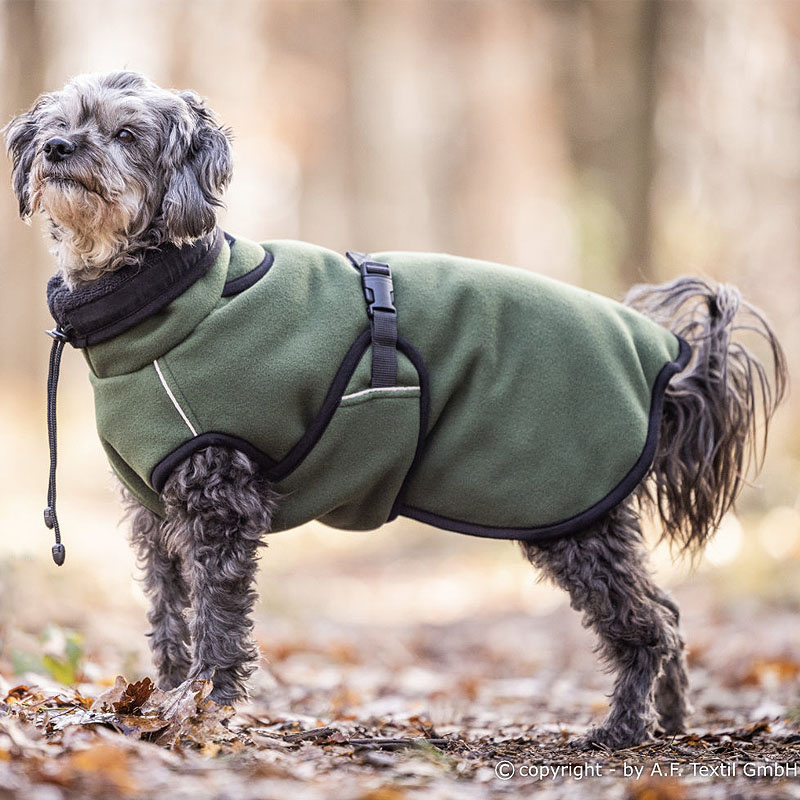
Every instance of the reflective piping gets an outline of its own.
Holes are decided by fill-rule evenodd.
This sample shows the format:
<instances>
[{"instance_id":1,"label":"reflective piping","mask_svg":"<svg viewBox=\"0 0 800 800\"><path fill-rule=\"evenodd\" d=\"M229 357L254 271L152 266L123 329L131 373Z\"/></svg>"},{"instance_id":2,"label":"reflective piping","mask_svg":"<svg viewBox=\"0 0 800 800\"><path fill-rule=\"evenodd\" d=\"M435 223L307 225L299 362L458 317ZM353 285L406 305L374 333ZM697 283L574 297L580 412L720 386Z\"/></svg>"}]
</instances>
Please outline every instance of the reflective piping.
<instances>
[{"instance_id":1,"label":"reflective piping","mask_svg":"<svg viewBox=\"0 0 800 800\"><path fill-rule=\"evenodd\" d=\"M390 387L382 387L370 388L346 395L342 396L341 401L346 400L374 393L393 392L415 390L419 390L420 386L394 386Z\"/></svg>"},{"instance_id":2,"label":"reflective piping","mask_svg":"<svg viewBox=\"0 0 800 800\"><path fill-rule=\"evenodd\" d=\"M153 364L161 383L174 406L190 430L193 436L197 436L198 435L196 430L181 407L167 383L159 366L157 360L153 360Z\"/></svg>"}]
</instances>

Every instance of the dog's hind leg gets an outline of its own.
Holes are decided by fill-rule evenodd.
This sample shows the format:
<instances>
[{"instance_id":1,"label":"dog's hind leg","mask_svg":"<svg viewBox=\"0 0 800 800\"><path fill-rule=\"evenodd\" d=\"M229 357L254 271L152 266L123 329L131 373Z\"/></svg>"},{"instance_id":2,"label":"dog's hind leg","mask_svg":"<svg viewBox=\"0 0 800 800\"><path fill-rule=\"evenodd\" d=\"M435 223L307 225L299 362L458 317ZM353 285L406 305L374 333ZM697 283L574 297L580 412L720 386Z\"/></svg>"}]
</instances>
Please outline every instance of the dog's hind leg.
<instances>
[{"instance_id":1,"label":"dog's hind leg","mask_svg":"<svg viewBox=\"0 0 800 800\"><path fill-rule=\"evenodd\" d=\"M673 653L665 659L662 671L657 680L655 691L655 701L659 725L665 734L671 735L684 730L685 718L691 709L688 700L688 681L684 643L679 628L680 613L677 605L669 595L656 587L656 594L653 599L660 603L674 619L674 629L679 641L679 651Z\"/></svg>"},{"instance_id":2,"label":"dog's hind leg","mask_svg":"<svg viewBox=\"0 0 800 800\"><path fill-rule=\"evenodd\" d=\"M125 492L125 501L131 517L131 527L130 540L137 554L144 590L150 602L148 620L152 627L149 637L159 686L165 689L173 688L187 678L191 662L189 650L189 633L184 614L189 602L189 593L181 571L178 558L167 551L161 519Z\"/></svg>"},{"instance_id":3,"label":"dog's hind leg","mask_svg":"<svg viewBox=\"0 0 800 800\"><path fill-rule=\"evenodd\" d=\"M578 743L588 747L598 744L616 749L637 745L651 738L657 728L655 693L657 682L665 666L670 671L662 681L665 701L669 694L682 694L686 686L679 674L683 644L677 629L677 617L664 602L665 598L649 577L637 515L628 504L623 504L586 532L536 544L522 542L523 549L529 560L569 594L572 607L583 613L583 623L599 636L599 652L615 676L610 713L601 725L589 731Z\"/></svg>"},{"instance_id":4,"label":"dog's hind leg","mask_svg":"<svg viewBox=\"0 0 800 800\"><path fill-rule=\"evenodd\" d=\"M253 622L250 617L257 594L254 586L258 548L264 544L263 538L269 529L276 496L250 459L241 452L221 447L208 447L192 455L174 470L162 493L166 514L165 528L168 546L180 554L191 600L190 628L193 652L190 675L212 678L214 686L211 696L216 702L231 703L246 695L245 683L256 667L258 651L252 637Z\"/></svg>"}]
</instances>

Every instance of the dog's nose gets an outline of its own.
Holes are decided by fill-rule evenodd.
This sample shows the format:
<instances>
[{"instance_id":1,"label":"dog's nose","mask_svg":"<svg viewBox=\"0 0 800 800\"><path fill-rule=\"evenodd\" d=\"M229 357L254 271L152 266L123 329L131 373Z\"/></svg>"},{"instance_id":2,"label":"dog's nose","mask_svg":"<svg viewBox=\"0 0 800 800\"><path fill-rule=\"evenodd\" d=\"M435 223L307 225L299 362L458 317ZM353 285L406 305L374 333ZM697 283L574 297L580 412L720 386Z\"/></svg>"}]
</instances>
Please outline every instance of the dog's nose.
<instances>
[{"instance_id":1,"label":"dog's nose","mask_svg":"<svg viewBox=\"0 0 800 800\"><path fill-rule=\"evenodd\" d=\"M66 139L59 137L54 137L45 142L43 148L45 156L48 161L55 162L61 161L67 159L75 151L76 147L74 143Z\"/></svg>"}]
</instances>

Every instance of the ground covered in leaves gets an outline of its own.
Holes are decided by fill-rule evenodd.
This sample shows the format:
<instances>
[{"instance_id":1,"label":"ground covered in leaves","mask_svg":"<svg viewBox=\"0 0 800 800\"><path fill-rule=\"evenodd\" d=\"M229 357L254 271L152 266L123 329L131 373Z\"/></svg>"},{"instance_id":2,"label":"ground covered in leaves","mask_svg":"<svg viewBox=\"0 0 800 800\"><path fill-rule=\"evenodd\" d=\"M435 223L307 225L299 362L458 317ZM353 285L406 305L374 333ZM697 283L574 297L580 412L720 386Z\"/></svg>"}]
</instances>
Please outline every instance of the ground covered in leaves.
<instances>
[{"instance_id":1,"label":"ground covered in leaves","mask_svg":"<svg viewBox=\"0 0 800 800\"><path fill-rule=\"evenodd\" d=\"M636 800L800 798L800 599L791 562L748 585L750 578L702 571L675 587L689 649L694 710L685 734L616 753L576 751L569 742L606 713L610 679L597 668L590 637L560 595L535 585L527 566L503 559L486 543L454 545L410 537L324 555L322 560L266 555L255 628L263 656L250 701L234 710L209 701L210 683L195 680L167 693L153 686L145 642L144 608L113 571L80 581L21 562L0 572L4 593L0 658L0 800L56 800L124 798L391 800L536 796Z\"/></svg>"},{"instance_id":2,"label":"ground covered in leaves","mask_svg":"<svg viewBox=\"0 0 800 800\"><path fill-rule=\"evenodd\" d=\"M21 685L10 690L0 711L0 796L38 800L79 797L268 798L360 798L364 800L400 800L407 797L514 797L535 788L541 797L623 797L650 800L691 797L798 797L797 728L777 720L738 728L696 732L617 753L576 753L568 744L569 729L557 726L526 726L507 722L494 729L477 728L471 716L458 725L436 725L429 716L415 715L410 717L319 720L299 715L260 716L218 706L206 698L211 686L203 681L190 682L170 692L161 692L147 679L131 684L119 677L114 686L93 700L69 689L53 693Z\"/></svg>"}]
</instances>

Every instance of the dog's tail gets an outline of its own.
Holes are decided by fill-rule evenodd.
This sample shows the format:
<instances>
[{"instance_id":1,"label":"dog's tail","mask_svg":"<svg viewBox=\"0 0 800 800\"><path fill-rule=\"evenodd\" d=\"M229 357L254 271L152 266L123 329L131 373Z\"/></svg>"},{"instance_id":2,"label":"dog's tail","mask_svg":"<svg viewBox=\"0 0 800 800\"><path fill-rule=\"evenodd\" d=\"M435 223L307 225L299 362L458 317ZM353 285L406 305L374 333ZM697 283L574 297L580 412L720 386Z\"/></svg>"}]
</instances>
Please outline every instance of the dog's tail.
<instances>
[{"instance_id":1,"label":"dog's tail","mask_svg":"<svg viewBox=\"0 0 800 800\"><path fill-rule=\"evenodd\" d=\"M787 370L784 352L762 312L741 299L738 289L728 285L713 286L698 278L681 278L660 286L642 285L633 287L624 302L673 331L692 346L693 356L687 367L672 379L666 392L658 446L648 480L643 484L640 500L657 510L663 525L664 537L693 554L700 552L740 493L749 465L758 470L762 464L770 419L787 390ZM748 332L764 342L771 363L771 371L740 342L741 335Z\"/></svg>"}]
</instances>

